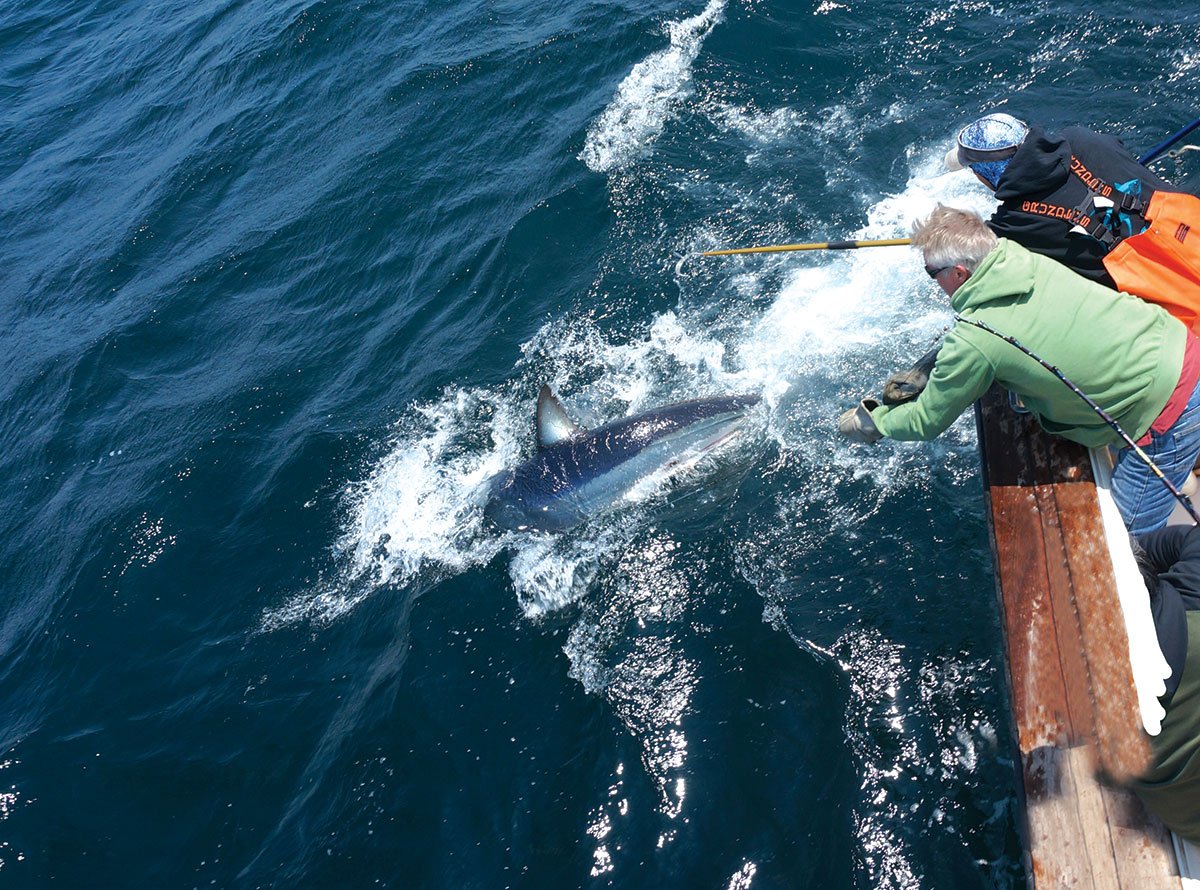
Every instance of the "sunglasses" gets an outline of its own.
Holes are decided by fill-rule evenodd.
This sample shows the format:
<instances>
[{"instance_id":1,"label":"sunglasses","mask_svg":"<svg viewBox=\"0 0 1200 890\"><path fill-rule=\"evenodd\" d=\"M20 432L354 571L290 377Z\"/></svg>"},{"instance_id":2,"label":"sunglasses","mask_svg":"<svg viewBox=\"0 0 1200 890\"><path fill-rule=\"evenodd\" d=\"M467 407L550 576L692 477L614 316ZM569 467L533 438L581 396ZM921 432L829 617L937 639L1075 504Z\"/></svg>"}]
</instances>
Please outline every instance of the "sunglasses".
<instances>
[{"instance_id":1,"label":"sunglasses","mask_svg":"<svg viewBox=\"0 0 1200 890\"><path fill-rule=\"evenodd\" d=\"M940 274L949 269L954 268L954 264L951 265L935 268L929 266L925 266L925 271L930 278L936 280Z\"/></svg>"}]
</instances>

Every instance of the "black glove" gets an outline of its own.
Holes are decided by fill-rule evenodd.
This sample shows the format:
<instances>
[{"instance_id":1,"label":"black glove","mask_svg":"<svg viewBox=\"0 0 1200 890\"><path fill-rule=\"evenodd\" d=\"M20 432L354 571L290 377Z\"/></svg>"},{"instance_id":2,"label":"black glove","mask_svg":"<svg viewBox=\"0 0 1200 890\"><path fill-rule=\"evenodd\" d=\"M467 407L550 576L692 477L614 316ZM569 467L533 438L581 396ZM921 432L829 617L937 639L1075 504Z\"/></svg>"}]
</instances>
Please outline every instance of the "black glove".
<instances>
[{"instance_id":1,"label":"black glove","mask_svg":"<svg viewBox=\"0 0 1200 890\"><path fill-rule=\"evenodd\" d=\"M884 384L882 392L882 402L886 405L894 405L915 399L924 390L935 363L940 348L940 344L923 356L909 369L892 374Z\"/></svg>"},{"instance_id":2,"label":"black glove","mask_svg":"<svg viewBox=\"0 0 1200 890\"><path fill-rule=\"evenodd\" d=\"M839 432L853 441L865 444L872 444L885 437L879 432L869 412L880 404L872 399L863 399L857 407L845 411L839 418L838 425Z\"/></svg>"}]
</instances>

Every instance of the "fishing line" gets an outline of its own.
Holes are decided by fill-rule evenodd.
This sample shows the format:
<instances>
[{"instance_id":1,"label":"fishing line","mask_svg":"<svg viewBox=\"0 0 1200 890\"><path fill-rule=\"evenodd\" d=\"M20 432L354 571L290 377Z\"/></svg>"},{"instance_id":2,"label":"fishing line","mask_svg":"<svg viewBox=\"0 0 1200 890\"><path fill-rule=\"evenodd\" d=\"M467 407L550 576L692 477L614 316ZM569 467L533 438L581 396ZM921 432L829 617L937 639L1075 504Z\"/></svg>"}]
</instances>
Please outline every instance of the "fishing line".
<instances>
[{"instance_id":1,"label":"fishing line","mask_svg":"<svg viewBox=\"0 0 1200 890\"><path fill-rule=\"evenodd\" d=\"M1032 359L1055 376L1077 395L1109 426L1113 429L1166 487L1188 513L1196 524L1200 526L1200 517L1190 498L1173 484L1154 462L1108 412L1088 396L1059 369L1034 353L1014 338L1000 332L983 322L967 318L956 314L954 319L985 331L1005 341Z\"/></svg>"}]
</instances>

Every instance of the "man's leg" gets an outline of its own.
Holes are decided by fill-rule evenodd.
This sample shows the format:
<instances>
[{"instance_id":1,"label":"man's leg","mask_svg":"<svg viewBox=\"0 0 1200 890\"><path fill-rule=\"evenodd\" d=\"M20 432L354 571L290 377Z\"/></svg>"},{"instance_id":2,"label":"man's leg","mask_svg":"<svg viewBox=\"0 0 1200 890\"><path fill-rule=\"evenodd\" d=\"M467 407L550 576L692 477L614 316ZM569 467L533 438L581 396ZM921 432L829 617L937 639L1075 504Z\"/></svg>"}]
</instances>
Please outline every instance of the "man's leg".
<instances>
[{"instance_id":1,"label":"man's leg","mask_svg":"<svg viewBox=\"0 0 1200 890\"><path fill-rule=\"evenodd\" d=\"M1131 448L1124 448L1119 453L1112 484L1113 496L1131 533L1142 534L1164 527L1176 503L1176 499L1155 475L1137 456ZM1200 453L1200 386L1196 387L1183 414L1165 434L1152 434L1150 443L1142 449L1178 489L1183 489Z\"/></svg>"}]
</instances>

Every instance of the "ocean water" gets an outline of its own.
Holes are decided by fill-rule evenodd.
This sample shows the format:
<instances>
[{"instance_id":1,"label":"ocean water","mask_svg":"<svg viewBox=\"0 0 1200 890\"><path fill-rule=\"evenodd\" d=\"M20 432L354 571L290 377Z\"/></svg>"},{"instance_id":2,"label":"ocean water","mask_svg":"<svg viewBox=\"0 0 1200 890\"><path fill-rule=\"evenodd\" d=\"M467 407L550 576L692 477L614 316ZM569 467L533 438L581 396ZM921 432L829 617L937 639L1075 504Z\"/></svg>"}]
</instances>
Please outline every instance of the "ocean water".
<instances>
[{"instance_id":1,"label":"ocean water","mask_svg":"<svg viewBox=\"0 0 1200 890\"><path fill-rule=\"evenodd\" d=\"M31 1L0 6L0 877L3 887L1023 888L1013 742L973 423L968 416L934 443L854 447L833 435L834 417L931 344L948 322L946 307L907 248L700 260L697 249L790 241L896 237L938 200L987 211L990 198L964 174L942 174L939 162L956 128L993 107L1046 123L1111 129L1142 150L1192 119L1200 105L1200 12L1194 4L842 0L563 0L104 2ZM740 442L669 483L651 479L614 511L559 536L496 531L481 516L488 478L530 452L535 392L549 382L582 421L595 424L682 398L751 391L764 397Z\"/></svg>"}]
</instances>

